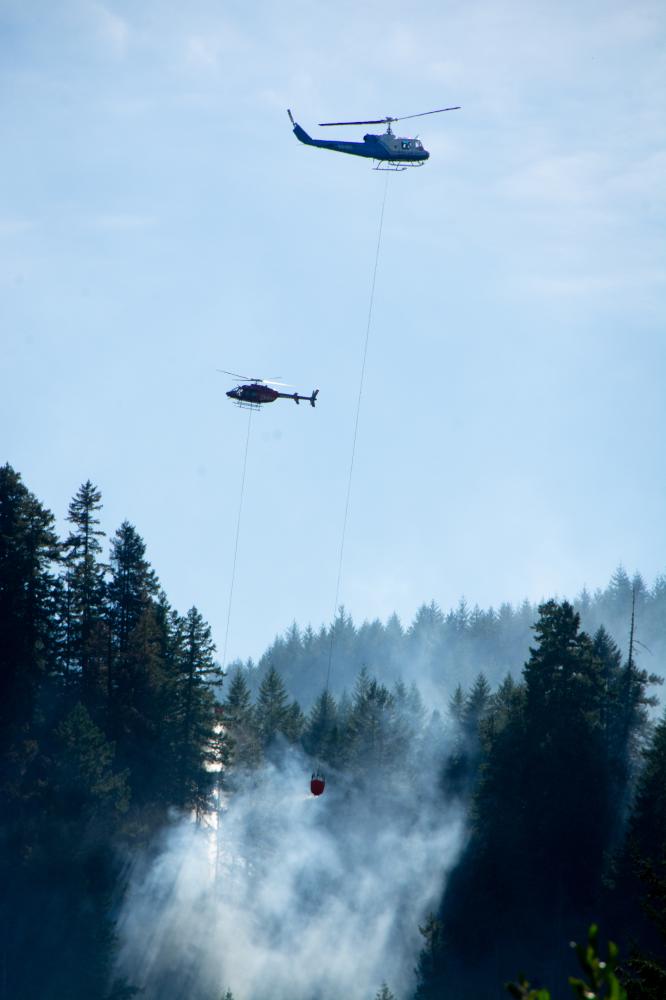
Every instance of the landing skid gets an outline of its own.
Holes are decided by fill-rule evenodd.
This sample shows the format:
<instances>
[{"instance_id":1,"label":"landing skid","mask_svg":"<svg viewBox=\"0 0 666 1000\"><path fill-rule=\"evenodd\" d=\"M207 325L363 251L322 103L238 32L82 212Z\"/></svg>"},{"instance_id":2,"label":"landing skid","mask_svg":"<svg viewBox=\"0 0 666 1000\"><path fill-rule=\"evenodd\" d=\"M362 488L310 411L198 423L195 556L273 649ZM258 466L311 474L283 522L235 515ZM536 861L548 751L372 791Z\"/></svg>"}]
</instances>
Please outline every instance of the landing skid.
<instances>
[{"instance_id":1,"label":"landing skid","mask_svg":"<svg viewBox=\"0 0 666 1000\"><path fill-rule=\"evenodd\" d=\"M259 411L261 408L260 404L250 402L246 401L241 401L237 400L234 401L235 405L241 408Z\"/></svg>"},{"instance_id":2,"label":"landing skid","mask_svg":"<svg viewBox=\"0 0 666 1000\"><path fill-rule=\"evenodd\" d=\"M384 160L376 161L376 165L371 169L378 171L390 171L401 172L409 168L419 168L424 165L424 161L412 162Z\"/></svg>"}]
</instances>

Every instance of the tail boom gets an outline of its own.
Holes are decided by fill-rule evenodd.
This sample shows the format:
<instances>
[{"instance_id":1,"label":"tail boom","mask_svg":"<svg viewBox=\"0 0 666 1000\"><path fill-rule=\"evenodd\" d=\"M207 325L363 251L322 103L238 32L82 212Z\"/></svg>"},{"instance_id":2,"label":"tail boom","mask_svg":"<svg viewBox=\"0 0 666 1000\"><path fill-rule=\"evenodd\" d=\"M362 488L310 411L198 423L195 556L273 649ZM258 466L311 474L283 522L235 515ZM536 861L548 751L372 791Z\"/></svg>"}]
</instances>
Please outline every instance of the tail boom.
<instances>
[{"instance_id":1,"label":"tail boom","mask_svg":"<svg viewBox=\"0 0 666 1000\"><path fill-rule=\"evenodd\" d=\"M315 147L374 159L382 156L375 145L365 142L314 139L294 120L290 110L288 110L289 117L293 127L294 134L301 143Z\"/></svg>"},{"instance_id":2,"label":"tail boom","mask_svg":"<svg viewBox=\"0 0 666 1000\"><path fill-rule=\"evenodd\" d=\"M292 394L276 392L276 398L292 399L296 404L300 404L300 401L308 401L313 408L315 407L317 397L319 393L319 389L315 389L310 396L300 395L297 392Z\"/></svg>"}]
</instances>

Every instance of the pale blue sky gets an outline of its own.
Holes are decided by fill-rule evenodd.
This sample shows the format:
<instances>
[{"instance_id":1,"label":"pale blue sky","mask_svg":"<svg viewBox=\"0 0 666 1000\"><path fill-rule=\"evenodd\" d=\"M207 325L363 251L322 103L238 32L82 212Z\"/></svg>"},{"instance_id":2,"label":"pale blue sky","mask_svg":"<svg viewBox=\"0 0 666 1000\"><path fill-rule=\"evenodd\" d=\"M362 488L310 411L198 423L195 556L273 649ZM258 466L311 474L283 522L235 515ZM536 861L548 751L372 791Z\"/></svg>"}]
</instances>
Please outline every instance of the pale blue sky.
<instances>
[{"instance_id":1,"label":"pale blue sky","mask_svg":"<svg viewBox=\"0 0 666 1000\"><path fill-rule=\"evenodd\" d=\"M464 110L414 122L432 158L423 169L390 176L341 594L356 620L398 612L407 622L422 601L500 603L603 586L618 561L652 579L666 568L664 433L666 426L665 246L666 100L663 4L656 2L283 3L0 1L0 127L4 176L0 192L0 315L4 352L1 401L2 455L60 518L80 482L90 477L103 491L108 533L126 517L138 527L169 598L182 611L195 602L223 642L246 416L230 404L219 368L280 375L303 391L322 390L317 410L280 401L253 419L229 656L257 655L293 619L316 626L331 617L355 402L383 180L365 161L302 147L291 134L285 107L317 135L317 120L407 114L455 103Z\"/></svg>"}]
</instances>

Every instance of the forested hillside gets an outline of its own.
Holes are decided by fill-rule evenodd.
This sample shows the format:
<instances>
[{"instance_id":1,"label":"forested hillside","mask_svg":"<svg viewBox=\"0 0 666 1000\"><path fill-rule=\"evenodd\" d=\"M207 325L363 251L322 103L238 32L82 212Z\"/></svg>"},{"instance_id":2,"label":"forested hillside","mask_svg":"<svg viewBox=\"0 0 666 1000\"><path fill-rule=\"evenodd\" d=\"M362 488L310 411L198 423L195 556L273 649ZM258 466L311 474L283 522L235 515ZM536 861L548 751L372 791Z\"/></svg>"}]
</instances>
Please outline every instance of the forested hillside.
<instances>
[{"instance_id":1,"label":"forested hillside","mask_svg":"<svg viewBox=\"0 0 666 1000\"><path fill-rule=\"evenodd\" d=\"M183 615L169 606L136 528L126 521L105 542L100 492L85 482L69 503L67 536L58 538L53 518L9 465L0 469L0 844L0 1000L119 1000L139 994L149 1000L349 1000L440 1000L502 997L505 983L523 971L562 998L575 967L567 942L584 938L593 920L621 947L620 977L634 1000L666 997L666 724L657 705L664 663L666 583L649 588L618 569L605 592L485 613L461 606L447 615L426 605L406 631L396 619L355 627L342 612L330 631L290 630L260 661L221 675L209 628L194 607ZM318 800L307 794L310 771L318 765L326 773L326 793ZM330 655L334 684L323 691Z\"/></svg>"},{"instance_id":2,"label":"forested hillside","mask_svg":"<svg viewBox=\"0 0 666 1000\"><path fill-rule=\"evenodd\" d=\"M216 728L214 686L221 680L208 627L194 607L183 616L171 608L145 556L145 545L134 527L125 521L112 537L107 557L103 553L100 521L101 495L89 481L82 485L68 507L69 535L59 540L52 517L9 465L0 468L0 781L2 917L2 968L0 994L3 998L125 997L122 984L110 985L114 953L114 914L127 854L144 847L166 822L171 808L199 813L207 809L215 777L208 766L224 761L225 741Z\"/></svg>"},{"instance_id":3,"label":"forested hillside","mask_svg":"<svg viewBox=\"0 0 666 1000\"><path fill-rule=\"evenodd\" d=\"M462 598L457 607L445 613L432 601L419 607L413 622L405 629L395 614L384 624L377 620L357 626L343 609L330 627L300 629L296 623L274 641L258 661L232 664L232 670L243 667L252 690L256 692L268 669L278 670L292 696L309 707L325 682L330 661L331 690L338 695L351 690L358 672L364 667L387 683L415 681L434 702L448 698L459 683L468 688L481 672L492 686L499 684L508 673L518 678L533 638L533 626L538 616L538 605L525 600L518 608L504 602L498 609L471 607ZM666 666L666 577L660 576L650 589L638 572L631 579L623 567L618 567L606 588L591 594L585 589L571 602L581 617L582 628L593 635L602 625L626 656L628 648L633 606L635 610L635 639L649 668L663 677Z\"/></svg>"}]
</instances>

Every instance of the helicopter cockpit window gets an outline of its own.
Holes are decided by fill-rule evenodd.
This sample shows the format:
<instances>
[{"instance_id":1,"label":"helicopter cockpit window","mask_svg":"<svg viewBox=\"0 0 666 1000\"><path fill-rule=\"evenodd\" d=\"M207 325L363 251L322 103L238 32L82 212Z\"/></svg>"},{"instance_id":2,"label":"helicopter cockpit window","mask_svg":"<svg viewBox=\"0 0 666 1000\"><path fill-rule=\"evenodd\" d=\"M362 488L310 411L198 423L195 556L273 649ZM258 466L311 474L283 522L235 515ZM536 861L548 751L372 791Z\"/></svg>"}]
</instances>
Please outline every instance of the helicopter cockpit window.
<instances>
[{"instance_id":1,"label":"helicopter cockpit window","mask_svg":"<svg viewBox=\"0 0 666 1000\"><path fill-rule=\"evenodd\" d=\"M414 144L417 149L421 149L423 148L422 143L420 140L415 140Z\"/></svg>"},{"instance_id":2,"label":"helicopter cockpit window","mask_svg":"<svg viewBox=\"0 0 666 1000\"><path fill-rule=\"evenodd\" d=\"M402 143L402 149L406 150L410 148L411 143L407 140L403 140Z\"/></svg>"}]
</instances>

